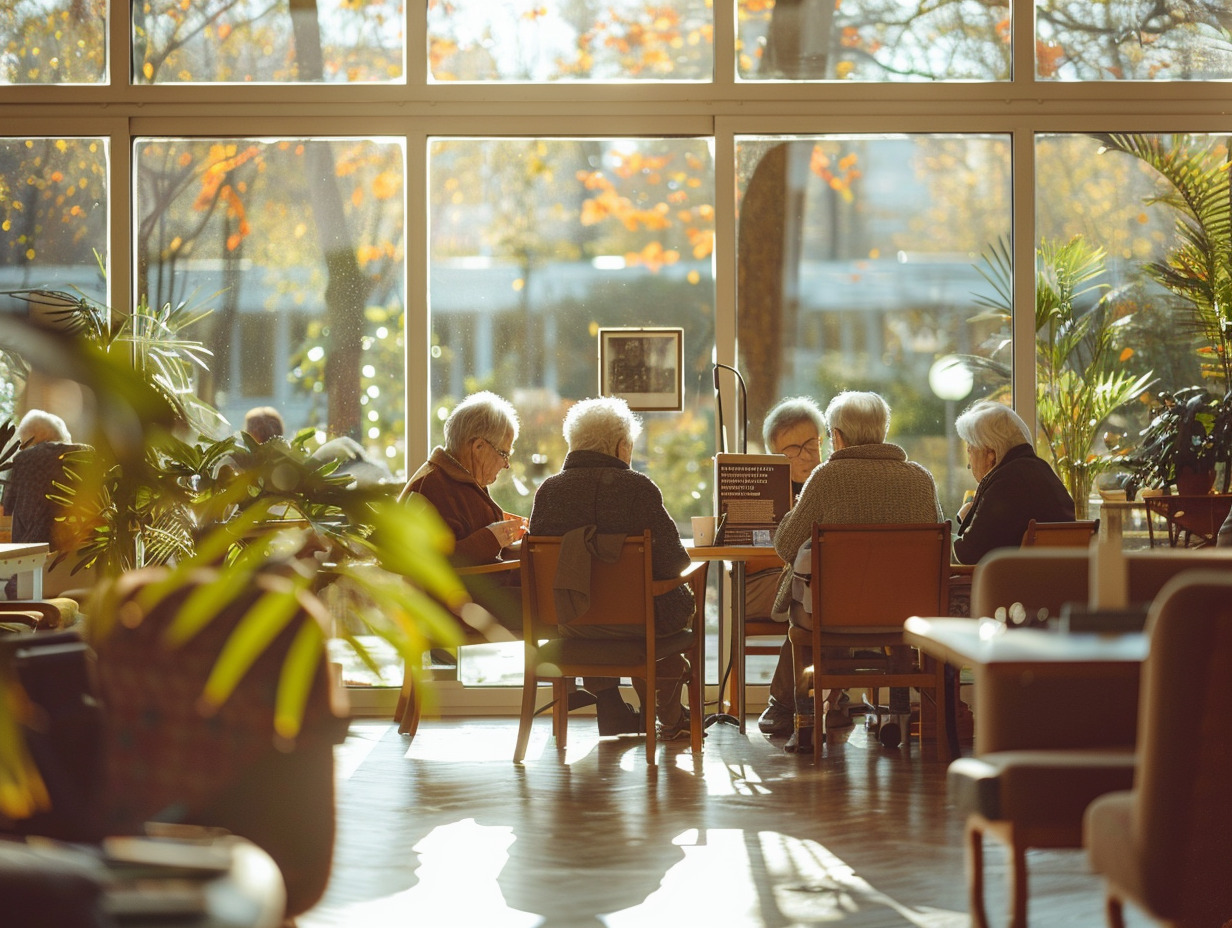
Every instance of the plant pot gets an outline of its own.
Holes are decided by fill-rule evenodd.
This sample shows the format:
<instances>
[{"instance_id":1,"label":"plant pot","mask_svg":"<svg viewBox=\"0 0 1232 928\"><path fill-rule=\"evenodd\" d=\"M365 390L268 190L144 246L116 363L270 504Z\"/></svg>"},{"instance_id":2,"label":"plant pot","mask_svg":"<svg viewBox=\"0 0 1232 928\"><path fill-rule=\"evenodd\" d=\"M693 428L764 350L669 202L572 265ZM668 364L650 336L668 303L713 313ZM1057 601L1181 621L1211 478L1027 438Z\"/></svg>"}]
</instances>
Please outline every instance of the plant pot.
<instances>
[{"instance_id":1,"label":"plant pot","mask_svg":"<svg viewBox=\"0 0 1232 928\"><path fill-rule=\"evenodd\" d=\"M1195 471L1186 467L1180 467L1176 476L1177 491L1179 495L1204 495L1209 493L1214 485L1215 477L1215 472L1213 468L1202 471Z\"/></svg>"}]
</instances>

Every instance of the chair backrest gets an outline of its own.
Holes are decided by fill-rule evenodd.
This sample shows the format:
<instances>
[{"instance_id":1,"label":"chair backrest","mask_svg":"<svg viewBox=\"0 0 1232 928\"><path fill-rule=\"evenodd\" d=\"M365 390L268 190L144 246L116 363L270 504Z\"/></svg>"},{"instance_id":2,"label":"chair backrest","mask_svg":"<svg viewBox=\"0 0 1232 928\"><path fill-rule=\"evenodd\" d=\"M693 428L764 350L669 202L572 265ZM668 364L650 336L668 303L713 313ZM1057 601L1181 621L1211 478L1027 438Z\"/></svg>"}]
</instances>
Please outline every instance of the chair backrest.
<instances>
[{"instance_id":1,"label":"chair backrest","mask_svg":"<svg viewBox=\"0 0 1232 928\"><path fill-rule=\"evenodd\" d=\"M590 560L590 593L588 610L568 620L567 625L572 627L587 626L649 625L653 629L654 603L651 540L651 532L647 530L640 535L629 536L625 541L617 559L609 564L595 557ZM529 641L556 636L561 625L557 612L555 583L562 552L562 536L524 536L521 554L525 636Z\"/></svg>"},{"instance_id":2,"label":"chair backrest","mask_svg":"<svg viewBox=\"0 0 1232 928\"><path fill-rule=\"evenodd\" d=\"M1134 843L1145 857L1139 870L1147 900L1155 911L1176 917L1189 913L1190 919L1178 918L1177 924L1220 924L1232 911L1232 881L1228 877L1228 863L1232 848L1232 792L1228 787L1228 770L1232 762L1232 577L1225 571L1188 571L1167 583L1153 604L1147 628L1150 639L1149 655L1143 667L1138 736L1139 753L1131 827Z\"/></svg>"},{"instance_id":3,"label":"chair backrest","mask_svg":"<svg viewBox=\"0 0 1232 928\"><path fill-rule=\"evenodd\" d=\"M935 523L885 524L814 524L812 543L812 587L814 623L819 622L822 630L837 633L901 632L905 620L912 615L944 615L948 605L948 579L950 571L950 522Z\"/></svg>"},{"instance_id":4,"label":"chair backrest","mask_svg":"<svg viewBox=\"0 0 1232 928\"><path fill-rule=\"evenodd\" d=\"M1099 520L1091 520L1060 522L1041 522L1031 519L1021 541L1021 547L1088 547L1092 537L1098 532Z\"/></svg>"},{"instance_id":5,"label":"chair backrest","mask_svg":"<svg viewBox=\"0 0 1232 928\"><path fill-rule=\"evenodd\" d=\"M1058 615L1063 605L1070 602L1086 603L1089 598L1089 550L1062 548L995 549L980 560L973 572L970 615L974 617L992 616L997 608L1020 602L1031 615L1045 609L1051 615ZM1199 550L1170 549L1132 550L1125 552L1129 582L1129 602L1146 603L1152 601L1167 581L1183 570L1199 568L1232 569L1232 549L1207 548Z\"/></svg>"}]
</instances>

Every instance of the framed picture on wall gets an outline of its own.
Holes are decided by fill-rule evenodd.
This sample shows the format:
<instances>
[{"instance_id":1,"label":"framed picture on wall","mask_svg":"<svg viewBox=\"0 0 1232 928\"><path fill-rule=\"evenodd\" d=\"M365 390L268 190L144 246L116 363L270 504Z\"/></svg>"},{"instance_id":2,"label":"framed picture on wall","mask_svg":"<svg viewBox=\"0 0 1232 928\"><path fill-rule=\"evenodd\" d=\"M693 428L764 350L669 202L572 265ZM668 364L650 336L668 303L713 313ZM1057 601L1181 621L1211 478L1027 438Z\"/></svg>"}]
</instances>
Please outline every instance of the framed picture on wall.
<instances>
[{"instance_id":1,"label":"framed picture on wall","mask_svg":"<svg viewBox=\"0 0 1232 928\"><path fill-rule=\"evenodd\" d=\"M678 411L683 409L683 328L601 328L598 333L599 365L599 395L622 397L634 411Z\"/></svg>"}]
</instances>

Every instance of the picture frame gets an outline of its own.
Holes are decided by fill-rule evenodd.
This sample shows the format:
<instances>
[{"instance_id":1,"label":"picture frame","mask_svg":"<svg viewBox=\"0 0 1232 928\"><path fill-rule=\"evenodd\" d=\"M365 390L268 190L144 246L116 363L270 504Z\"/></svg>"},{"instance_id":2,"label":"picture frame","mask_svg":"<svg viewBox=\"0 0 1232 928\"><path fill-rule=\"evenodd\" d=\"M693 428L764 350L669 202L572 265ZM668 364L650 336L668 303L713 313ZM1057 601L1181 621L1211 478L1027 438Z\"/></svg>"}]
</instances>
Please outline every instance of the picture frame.
<instances>
[{"instance_id":1,"label":"picture frame","mask_svg":"<svg viewBox=\"0 0 1232 928\"><path fill-rule=\"evenodd\" d=\"M683 404L683 328L633 328L599 328L598 335L599 395L622 397L633 411L682 411Z\"/></svg>"}]
</instances>

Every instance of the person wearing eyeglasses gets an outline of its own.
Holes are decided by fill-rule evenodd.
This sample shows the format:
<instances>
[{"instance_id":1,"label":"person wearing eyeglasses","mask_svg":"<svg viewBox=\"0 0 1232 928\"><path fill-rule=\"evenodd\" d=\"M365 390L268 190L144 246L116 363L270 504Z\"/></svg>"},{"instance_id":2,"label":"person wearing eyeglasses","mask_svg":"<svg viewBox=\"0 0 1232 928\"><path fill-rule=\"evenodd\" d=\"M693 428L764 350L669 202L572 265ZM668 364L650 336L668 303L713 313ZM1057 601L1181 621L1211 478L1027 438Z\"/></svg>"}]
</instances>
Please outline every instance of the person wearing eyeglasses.
<instances>
[{"instance_id":1,"label":"person wearing eyeglasses","mask_svg":"<svg viewBox=\"0 0 1232 928\"><path fill-rule=\"evenodd\" d=\"M506 399L485 390L467 397L457 405L444 422L444 446L436 446L426 462L414 473L399 495L400 501L418 493L434 506L456 539L453 561L460 566L483 564L518 557L510 548L526 533L526 518L504 511L487 490L509 465L520 424L515 408ZM521 606L511 594L491 602L475 597L507 628L521 629ZM507 586L517 584L516 570L505 576Z\"/></svg>"},{"instance_id":2,"label":"person wearing eyeglasses","mask_svg":"<svg viewBox=\"0 0 1232 928\"><path fill-rule=\"evenodd\" d=\"M890 407L879 394L846 390L833 398L826 409L825 420L832 447L828 461L814 469L794 505L781 522L773 539L777 554L793 568L783 573L771 616L802 628L812 628L811 602L811 540L814 523L940 523L943 516L933 476L923 465L909 460L903 447L886 441L890 422ZM832 690L824 695L826 730L852 726L841 691ZM785 747L789 753L811 749L813 729L799 724ZM896 714L908 712L909 690L890 688L890 712ZM910 657L906 648L892 648L889 658L892 671ZM816 709L820 713L824 701L819 694Z\"/></svg>"},{"instance_id":3,"label":"person wearing eyeglasses","mask_svg":"<svg viewBox=\"0 0 1232 928\"><path fill-rule=\"evenodd\" d=\"M820 463L825 420L821 409L812 398L801 396L782 399L767 414L763 423L763 439L766 452L785 455L789 459L793 501L797 497L814 468ZM759 729L766 734L790 735L794 729L795 698L791 646L785 639L770 683L768 704L758 720ZM777 556L749 559L746 565L745 609L747 617L762 620L771 618L773 603L785 565Z\"/></svg>"}]
</instances>

